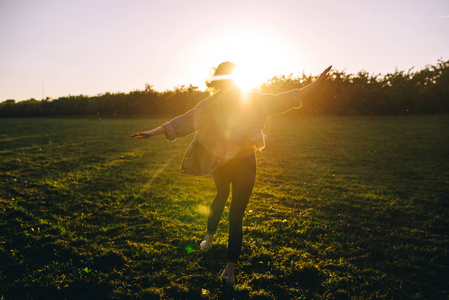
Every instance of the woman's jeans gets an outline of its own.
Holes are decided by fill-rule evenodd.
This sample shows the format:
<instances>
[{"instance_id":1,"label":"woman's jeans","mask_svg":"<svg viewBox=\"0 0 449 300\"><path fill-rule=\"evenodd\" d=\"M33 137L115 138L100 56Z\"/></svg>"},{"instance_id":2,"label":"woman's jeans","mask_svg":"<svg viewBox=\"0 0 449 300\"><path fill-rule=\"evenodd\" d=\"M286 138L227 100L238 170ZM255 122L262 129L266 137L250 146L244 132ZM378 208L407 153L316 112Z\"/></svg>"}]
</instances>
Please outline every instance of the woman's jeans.
<instances>
[{"instance_id":1,"label":"woman's jeans","mask_svg":"<svg viewBox=\"0 0 449 300\"><path fill-rule=\"evenodd\" d=\"M254 185L256 172L256 164L255 153L252 153L251 155L239 158L234 158L213 173L213 178L217 189L217 193L210 207L207 228L207 234L215 234L219 222L223 213L224 208L229 195L231 184L232 186L232 199L229 214L229 229L228 248L227 261L237 263L241 249L243 236L242 229L242 220Z\"/></svg>"}]
</instances>

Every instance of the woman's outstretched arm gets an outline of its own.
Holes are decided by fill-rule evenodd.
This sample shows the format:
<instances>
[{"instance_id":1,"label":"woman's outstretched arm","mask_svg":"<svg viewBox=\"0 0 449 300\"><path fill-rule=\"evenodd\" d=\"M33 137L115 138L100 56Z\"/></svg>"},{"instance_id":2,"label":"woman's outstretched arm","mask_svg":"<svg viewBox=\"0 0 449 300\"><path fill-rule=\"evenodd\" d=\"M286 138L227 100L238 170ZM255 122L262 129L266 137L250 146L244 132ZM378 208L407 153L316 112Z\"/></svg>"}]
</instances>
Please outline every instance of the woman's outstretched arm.
<instances>
[{"instance_id":1,"label":"woman's outstretched arm","mask_svg":"<svg viewBox=\"0 0 449 300\"><path fill-rule=\"evenodd\" d=\"M157 135L164 134L165 132L165 128L161 126L159 127L158 127L149 131L145 131L134 133L130 136L132 137L136 137L138 139L146 138L151 137Z\"/></svg>"},{"instance_id":2,"label":"woman's outstretched arm","mask_svg":"<svg viewBox=\"0 0 449 300\"><path fill-rule=\"evenodd\" d=\"M201 115L204 115L201 113L208 105L212 97L209 97L196 105L195 107L184 114L176 117L170 121L165 123L160 126L149 131L143 131L131 134L131 136L139 139L151 137L157 135L164 134L166 139L169 141L173 141L177 138L183 137L188 135L198 130L198 126L201 126Z\"/></svg>"},{"instance_id":3,"label":"woman's outstretched arm","mask_svg":"<svg viewBox=\"0 0 449 300\"><path fill-rule=\"evenodd\" d=\"M260 99L259 101L261 110L266 116L284 113L288 111L293 108L297 109L301 107L303 102L307 102L309 98L313 98L313 94L317 92L324 81L328 78L328 74L332 67L332 65L322 72L318 79L312 83L305 86L299 89L295 89L285 92L280 93L275 95L271 94L255 93L254 95Z\"/></svg>"},{"instance_id":4,"label":"woman's outstretched arm","mask_svg":"<svg viewBox=\"0 0 449 300\"><path fill-rule=\"evenodd\" d=\"M329 74L328 74L332 67L333 66L329 66L328 68L323 71L317 80L310 84L300 89L296 90L296 94L299 98L304 99L308 97L311 93L315 91L317 87L318 87L328 78Z\"/></svg>"}]
</instances>

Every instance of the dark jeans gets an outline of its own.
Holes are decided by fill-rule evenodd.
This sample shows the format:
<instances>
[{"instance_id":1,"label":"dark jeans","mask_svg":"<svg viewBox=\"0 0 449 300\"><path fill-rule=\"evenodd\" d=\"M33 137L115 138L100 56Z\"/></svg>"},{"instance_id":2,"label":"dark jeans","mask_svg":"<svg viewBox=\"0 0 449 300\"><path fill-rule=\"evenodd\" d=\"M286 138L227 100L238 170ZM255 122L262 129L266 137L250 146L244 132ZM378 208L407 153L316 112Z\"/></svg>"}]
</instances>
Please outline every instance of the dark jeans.
<instances>
[{"instance_id":1,"label":"dark jeans","mask_svg":"<svg viewBox=\"0 0 449 300\"><path fill-rule=\"evenodd\" d=\"M237 263L241 249L243 236L242 229L242 220L254 185L256 172L256 165L255 154L253 153L248 156L232 159L225 165L216 170L213 174L214 181L217 189L217 193L210 207L207 228L207 233L211 234L215 234L218 224L220 220L227 200L229 196L230 188L232 183L232 199L229 214L229 229L228 248L227 261Z\"/></svg>"}]
</instances>

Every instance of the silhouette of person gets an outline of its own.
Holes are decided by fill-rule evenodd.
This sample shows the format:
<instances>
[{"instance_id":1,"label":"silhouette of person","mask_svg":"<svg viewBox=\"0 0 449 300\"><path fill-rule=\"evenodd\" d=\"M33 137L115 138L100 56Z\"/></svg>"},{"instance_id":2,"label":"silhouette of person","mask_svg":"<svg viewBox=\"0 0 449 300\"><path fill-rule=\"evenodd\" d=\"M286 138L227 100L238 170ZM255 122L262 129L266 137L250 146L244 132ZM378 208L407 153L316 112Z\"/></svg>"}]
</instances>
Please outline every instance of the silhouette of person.
<instances>
[{"instance_id":1,"label":"silhouette of person","mask_svg":"<svg viewBox=\"0 0 449 300\"><path fill-rule=\"evenodd\" d=\"M316 81L300 89L296 89L275 95L256 92L243 93L234 82L232 75L235 67L232 62L223 62L215 69L212 77L205 83L213 95L201 102L191 110L152 130L137 132L130 136L138 138L146 138L162 134L170 141L196 132L195 137L185 153L181 168L182 173L200 176L211 174L216 185L217 193L210 206L205 240L200 244L200 249L206 253L212 246L214 237L232 186L232 197L229 213L229 228L227 258L226 266L221 275L223 283L231 286L235 284L235 269L241 250L243 237L242 230L242 219L254 186L256 171L256 163L255 152L264 148L264 136L262 132L266 118L272 115L286 112L293 108L300 108L303 101L307 101L317 90L323 81L328 77L329 67L322 73Z\"/></svg>"}]
</instances>

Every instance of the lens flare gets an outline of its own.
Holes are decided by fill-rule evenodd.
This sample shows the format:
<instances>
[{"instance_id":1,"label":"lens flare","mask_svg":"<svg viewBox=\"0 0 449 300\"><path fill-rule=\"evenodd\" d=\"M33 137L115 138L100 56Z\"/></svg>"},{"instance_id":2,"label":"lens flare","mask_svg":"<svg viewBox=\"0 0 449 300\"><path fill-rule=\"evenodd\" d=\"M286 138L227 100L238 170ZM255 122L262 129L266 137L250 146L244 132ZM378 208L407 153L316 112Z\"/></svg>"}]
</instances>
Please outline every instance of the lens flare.
<instances>
[{"instance_id":1,"label":"lens flare","mask_svg":"<svg viewBox=\"0 0 449 300\"><path fill-rule=\"evenodd\" d=\"M233 80L243 91L247 91L256 88L276 75L289 74L295 69L291 66L301 66L298 60L298 55L286 40L272 32L269 28L248 28L228 29L220 34L216 34L217 38L207 42L206 48L201 50L205 53L204 61L214 62L211 65L217 65L225 61L229 61L235 64Z\"/></svg>"}]
</instances>

